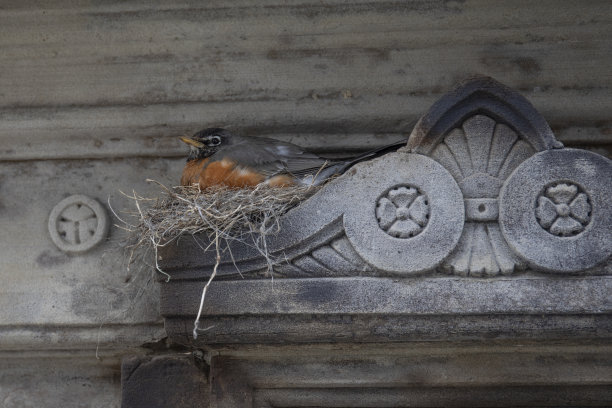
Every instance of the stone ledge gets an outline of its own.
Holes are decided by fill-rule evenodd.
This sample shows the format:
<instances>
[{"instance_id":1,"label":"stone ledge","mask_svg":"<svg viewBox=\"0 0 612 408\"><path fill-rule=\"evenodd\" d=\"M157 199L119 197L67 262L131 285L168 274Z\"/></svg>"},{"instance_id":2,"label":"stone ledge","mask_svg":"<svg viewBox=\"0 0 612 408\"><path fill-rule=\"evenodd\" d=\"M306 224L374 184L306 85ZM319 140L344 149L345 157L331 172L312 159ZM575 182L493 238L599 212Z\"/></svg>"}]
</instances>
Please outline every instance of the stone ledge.
<instances>
[{"instance_id":1,"label":"stone ledge","mask_svg":"<svg viewBox=\"0 0 612 408\"><path fill-rule=\"evenodd\" d=\"M609 315L587 315L583 316L563 315L505 315L501 316L479 315L390 316L320 315L251 316L244 315L200 319L200 327L207 330L200 331L197 340L192 337L194 318L174 318L166 320L166 330L174 342L193 347L203 347L244 344L303 344L327 342L350 343L435 341L475 341L485 339L513 340L518 342L531 341L553 342L568 339L586 342L595 339L612 340L612 320Z\"/></svg>"},{"instance_id":2,"label":"stone ledge","mask_svg":"<svg viewBox=\"0 0 612 408\"><path fill-rule=\"evenodd\" d=\"M555 279L509 278L473 280L443 277L434 279L352 278L331 278L224 281L212 282L207 296L203 314L207 316L250 315L367 314L415 315L500 314L612 314L612 276ZM161 298L160 310L163 316L195 316L196 306L199 302L203 282L184 283L172 281L165 285Z\"/></svg>"},{"instance_id":3,"label":"stone ledge","mask_svg":"<svg viewBox=\"0 0 612 408\"><path fill-rule=\"evenodd\" d=\"M162 294L161 312L166 318L166 331L174 341L191 346L238 343L305 343L312 342L457 341L482 338L551 340L560 339L612 339L612 306L609 295L612 291L612 277L582 277L558 279L526 279L468 280L444 277L436 279L345 278L260 281L262 280L213 282L209 290L200 327L207 328L194 340L191 333L202 284L194 282L188 288L179 282L167 284Z\"/></svg>"},{"instance_id":4,"label":"stone ledge","mask_svg":"<svg viewBox=\"0 0 612 408\"><path fill-rule=\"evenodd\" d=\"M62 325L28 325L0 326L0 352L12 353L17 352L31 353L33 351L44 351L53 353L57 351L71 350L67 353L75 353L80 350L91 355L95 354L96 348L101 353L119 354L129 352L141 346L146 342L153 342L165 337L164 326L160 323L134 323L126 324Z\"/></svg>"},{"instance_id":5,"label":"stone ledge","mask_svg":"<svg viewBox=\"0 0 612 408\"><path fill-rule=\"evenodd\" d=\"M428 407L441 406L459 407L472 406L604 406L610 399L610 345L564 344L488 344L480 342L458 344L407 343L394 345L386 344L255 347L247 347L239 350L223 349L211 358L211 406L221 407L328 406L376 407L395 407L411 405Z\"/></svg>"}]
</instances>

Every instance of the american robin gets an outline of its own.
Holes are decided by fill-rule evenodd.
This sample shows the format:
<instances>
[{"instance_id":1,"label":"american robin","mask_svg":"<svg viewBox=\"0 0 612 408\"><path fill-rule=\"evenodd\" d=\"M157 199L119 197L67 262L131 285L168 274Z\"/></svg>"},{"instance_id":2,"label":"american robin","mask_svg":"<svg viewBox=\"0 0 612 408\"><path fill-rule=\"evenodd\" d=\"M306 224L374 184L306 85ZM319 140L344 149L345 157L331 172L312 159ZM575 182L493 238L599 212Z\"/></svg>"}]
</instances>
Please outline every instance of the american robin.
<instances>
[{"instance_id":1,"label":"american robin","mask_svg":"<svg viewBox=\"0 0 612 408\"><path fill-rule=\"evenodd\" d=\"M199 184L202 189L217 185L223 185L234 188L252 187L264 182L272 186L307 185L318 185L330 177L344 172L354 164L396 150L407 143L402 141L370 151L353 158L340 160L326 159L309 152L296 145L272 139L260 137L241 137L221 128L207 128L196 133L191 137L181 137L180 139L191 147L181 178L181 185Z\"/></svg>"}]
</instances>

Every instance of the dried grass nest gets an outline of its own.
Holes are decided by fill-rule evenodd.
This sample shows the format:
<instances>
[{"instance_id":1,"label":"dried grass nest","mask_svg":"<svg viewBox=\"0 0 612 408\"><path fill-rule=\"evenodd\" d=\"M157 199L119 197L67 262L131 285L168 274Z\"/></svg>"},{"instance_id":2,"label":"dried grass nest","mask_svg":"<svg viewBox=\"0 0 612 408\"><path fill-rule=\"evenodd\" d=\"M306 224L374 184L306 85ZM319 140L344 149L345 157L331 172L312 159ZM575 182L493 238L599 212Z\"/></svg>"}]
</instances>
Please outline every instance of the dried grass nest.
<instances>
[{"instance_id":1,"label":"dried grass nest","mask_svg":"<svg viewBox=\"0 0 612 408\"><path fill-rule=\"evenodd\" d=\"M318 191L319 186L300 186L272 187L263 183L251 188L231 188L219 186L203 190L196 186L179 186L169 188L153 180L147 180L160 186L160 196L155 198L147 198L134 193L127 196L134 201L136 211L129 212L134 221L130 223L124 221L124 227L129 234L127 246L132 255L137 251L153 249L154 251L186 235L203 234L207 235L212 245L216 244L219 251L219 242L228 243L233 240L243 240L247 237L256 237L254 241L263 256L268 257L265 236L279 232L279 218L288 211ZM164 272L158 267L159 272Z\"/></svg>"},{"instance_id":2,"label":"dried grass nest","mask_svg":"<svg viewBox=\"0 0 612 408\"><path fill-rule=\"evenodd\" d=\"M280 232L280 217L316 192L320 186L300 186L274 187L264 184L260 184L252 188L231 188L220 186L203 190L195 186L183 186L169 188L153 180L146 180L158 184L161 189L161 196L156 198L147 198L139 195L134 191L132 196L124 194L135 202L136 211L126 213L136 220L130 223L117 216L124 224L123 228L128 231L128 240L126 246L130 253L129 264L142 257L152 249L154 254L156 269L169 280L170 276L158 266L157 248L170 244L185 235L204 234L208 236L210 244L205 250L213 246L216 251L216 263L206 285L203 288L197 316L194 322L193 337L197 338L198 332L205 329L199 329L199 322L208 288L215 276L221 257L221 247L229 248L229 241L251 239L253 244L268 262L268 271L271 272L275 262L268 253L266 236Z\"/></svg>"}]
</instances>

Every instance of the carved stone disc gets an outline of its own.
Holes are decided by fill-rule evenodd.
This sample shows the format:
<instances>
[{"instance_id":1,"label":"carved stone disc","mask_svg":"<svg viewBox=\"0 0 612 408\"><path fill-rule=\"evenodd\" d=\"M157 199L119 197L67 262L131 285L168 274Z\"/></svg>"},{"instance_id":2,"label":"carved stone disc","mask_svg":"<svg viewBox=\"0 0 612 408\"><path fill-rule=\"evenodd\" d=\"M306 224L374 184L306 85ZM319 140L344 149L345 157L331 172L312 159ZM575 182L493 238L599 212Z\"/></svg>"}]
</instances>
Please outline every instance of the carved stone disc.
<instances>
[{"instance_id":1,"label":"carved stone disc","mask_svg":"<svg viewBox=\"0 0 612 408\"><path fill-rule=\"evenodd\" d=\"M55 245L62 251L72 253L80 253L88 251L106 239L110 224L105 210L99 202L92 198L82 195L74 195L66 198L59 202L52 210L49 216L48 227L51 238Z\"/></svg>"},{"instance_id":2,"label":"carved stone disc","mask_svg":"<svg viewBox=\"0 0 612 408\"><path fill-rule=\"evenodd\" d=\"M356 167L353 177L364 181L354 185L357 190L350 193L360 200L347 207L344 217L344 224L347 236L360 256L374 267L387 272L413 274L432 269L439 265L454 249L462 233L464 222L464 200L458 185L449 172L435 160L419 154L398 153L386 155L382 160L375 160Z\"/></svg>"},{"instance_id":3,"label":"carved stone disc","mask_svg":"<svg viewBox=\"0 0 612 408\"><path fill-rule=\"evenodd\" d=\"M542 151L520 165L508 179L502 188L500 199L500 224L503 235L512 249L535 268L556 272L577 272L594 266L612 255L612 162L601 156L591 152L573 149Z\"/></svg>"}]
</instances>

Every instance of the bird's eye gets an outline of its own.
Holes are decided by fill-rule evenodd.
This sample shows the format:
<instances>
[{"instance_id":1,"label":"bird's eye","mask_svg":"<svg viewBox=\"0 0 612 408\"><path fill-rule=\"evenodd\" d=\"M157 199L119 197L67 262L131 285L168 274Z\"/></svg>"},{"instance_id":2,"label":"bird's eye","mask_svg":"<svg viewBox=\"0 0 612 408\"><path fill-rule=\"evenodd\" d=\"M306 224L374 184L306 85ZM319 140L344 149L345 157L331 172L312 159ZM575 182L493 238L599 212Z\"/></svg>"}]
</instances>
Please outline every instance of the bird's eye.
<instances>
[{"instance_id":1,"label":"bird's eye","mask_svg":"<svg viewBox=\"0 0 612 408\"><path fill-rule=\"evenodd\" d=\"M211 146L216 146L221 144L221 137L219 136L213 136L209 138L208 143Z\"/></svg>"}]
</instances>

